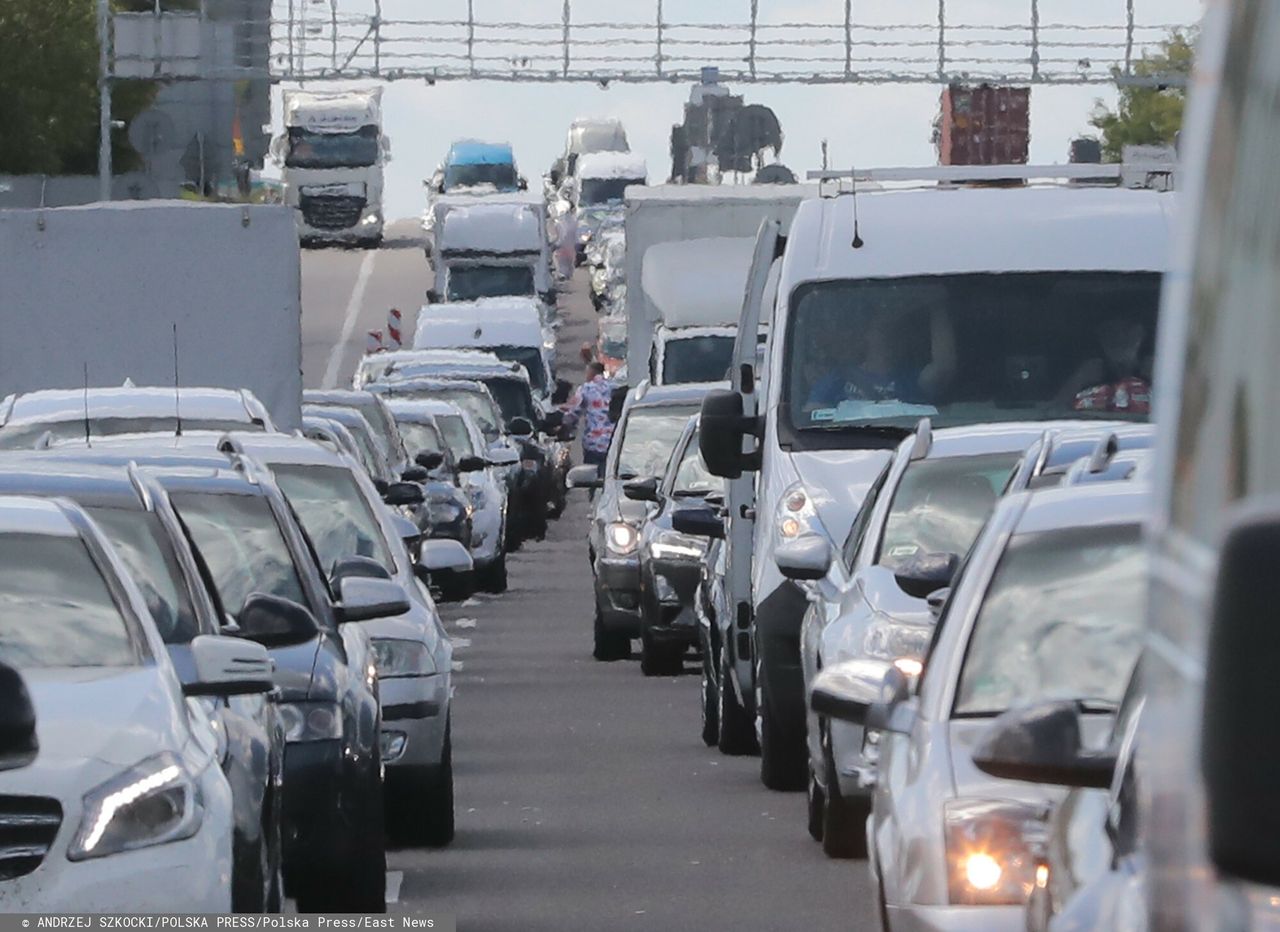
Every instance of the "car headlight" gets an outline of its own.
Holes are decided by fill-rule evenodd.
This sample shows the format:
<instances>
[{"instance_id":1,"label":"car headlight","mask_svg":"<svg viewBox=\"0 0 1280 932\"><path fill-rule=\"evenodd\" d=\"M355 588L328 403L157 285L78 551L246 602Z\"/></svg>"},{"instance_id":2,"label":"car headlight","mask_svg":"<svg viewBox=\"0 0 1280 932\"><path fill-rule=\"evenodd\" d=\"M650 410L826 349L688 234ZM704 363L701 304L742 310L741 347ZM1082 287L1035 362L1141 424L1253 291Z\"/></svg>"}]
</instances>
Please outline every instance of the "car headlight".
<instances>
[{"instance_id":1,"label":"car headlight","mask_svg":"<svg viewBox=\"0 0 1280 932\"><path fill-rule=\"evenodd\" d=\"M618 554L627 555L635 552L639 538L636 528L625 522L611 522L606 529L606 539L610 550Z\"/></svg>"},{"instance_id":2,"label":"car headlight","mask_svg":"<svg viewBox=\"0 0 1280 932\"><path fill-rule=\"evenodd\" d=\"M802 483L795 483L783 493L777 507L775 526L780 537L786 540L795 539L807 533L817 533L824 537L829 537L819 518L812 496Z\"/></svg>"},{"instance_id":3,"label":"car headlight","mask_svg":"<svg viewBox=\"0 0 1280 932\"><path fill-rule=\"evenodd\" d=\"M300 702L278 704L278 714L285 733L287 743L296 743L341 739L344 733L342 711L336 703L326 702Z\"/></svg>"},{"instance_id":4,"label":"car headlight","mask_svg":"<svg viewBox=\"0 0 1280 932\"><path fill-rule=\"evenodd\" d=\"M375 212L366 216L361 222L365 225L372 225L382 221L381 213Z\"/></svg>"},{"instance_id":5,"label":"car headlight","mask_svg":"<svg viewBox=\"0 0 1280 932\"><path fill-rule=\"evenodd\" d=\"M649 548L652 557L658 559L687 559L700 560L705 556L706 546L701 540L681 533L668 531L656 535Z\"/></svg>"},{"instance_id":6,"label":"car headlight","mask_svg":"<svg viewBox=\"0 0 1280 932\"><path fill-rule=\"evenodd\" d=\"M419 641L375 638L370 642L379 678L383 679L434 674L437 670L432 654L425 644Z\"/></svg>"},{"instance_id":7,"label":"car headlight","mask_svg":"<svg viewBox=\"0 0 1280 932\"><path fill-rule=\"evenodd\" d=\"M1033 852L1043 840L1045 832L1044 809L1006 800L956 799L945 803L944 814L950 902L955 905L1020 905L1025 902L1035 884L1038 861Z\"/></svg>"},{"instance_id":8,"label":"car headlight","mask_svg":"<svg viewBox=\"0 0 1280 932\"><path fill-rule=\"evenodd\" d=\"M204 809L199 787L176 755L165 753L145 760L86 794L83 799L84 810L78 831L68 850L68 858L74 862L185 839L195 835L201 825Z\"/></svg>"},{"instance_id":9,"label":"car headlight","mask_svg":"<svg viewBox=\"0 0 1280 932\"><path fill-rule=\"evenodd\" d=\"M901 659L916 660L925 656L933 634L933 626L910 624L879 618L871 623L864 637L862 652L864 656L893 661Z\"/></svg>"}]
</instances>

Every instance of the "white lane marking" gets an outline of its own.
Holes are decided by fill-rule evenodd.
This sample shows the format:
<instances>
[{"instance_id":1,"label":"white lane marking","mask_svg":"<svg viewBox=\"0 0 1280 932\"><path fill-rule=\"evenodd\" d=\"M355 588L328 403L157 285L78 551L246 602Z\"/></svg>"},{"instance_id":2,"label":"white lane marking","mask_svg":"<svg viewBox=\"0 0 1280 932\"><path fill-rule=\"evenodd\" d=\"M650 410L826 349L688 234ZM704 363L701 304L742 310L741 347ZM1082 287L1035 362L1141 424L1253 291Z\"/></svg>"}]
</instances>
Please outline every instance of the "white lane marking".
<instances>
[{"instance_id":1,"label":"white lane marking","mask_svg":"<svg viewBox=\"0 0 1280 932\"><path fill-rule=\"evenodd\" d=\"M386 896L385 900L387 904L394 904L399 902L399 897L404 875L402 871L388 871L386 877Z\"/></svg>"},{"instance_id":2,"label":"white lane marking","mask_svg":"<svg viewBox=\"0 0 1280 932\"><path fill-rule=\"evenodd\" d=\"M472 644L471 639L455 637L450 640L454 649L464 649L469 648Z\"/></svg>"},{"instance_id":3,"label":"white lane marking","mask_svg":"<svg viewBox=\"0 0 1280 932\"><path fill-rule=\"evenodd\" d=\"M322 388L327 389L335 388L344 351L355 327L363 298L372 270L377 251L371 249L365 255L360 267L356 282L346 309L341 335L331 351L322 383Z\"/></svg>"},{"instance_id":4,"label":"white lane marking","mask_svg":"<svg viewBox=\"0 0 1280 932\"><path fill-rule=\"evenodd\" d=\"M455 622L455 626L459 629L473 629L477 627L477 619L473 618L460 618Z\"/></svg>"}]
</instances>

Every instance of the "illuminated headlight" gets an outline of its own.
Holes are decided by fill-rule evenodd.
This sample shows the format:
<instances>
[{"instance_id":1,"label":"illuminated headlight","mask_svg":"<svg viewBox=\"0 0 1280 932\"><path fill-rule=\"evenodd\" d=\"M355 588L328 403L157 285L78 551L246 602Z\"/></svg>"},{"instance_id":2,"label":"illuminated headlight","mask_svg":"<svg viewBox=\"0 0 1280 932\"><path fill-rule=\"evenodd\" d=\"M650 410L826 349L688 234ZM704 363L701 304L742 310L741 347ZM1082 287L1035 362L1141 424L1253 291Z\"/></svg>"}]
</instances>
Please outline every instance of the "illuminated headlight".
<instances>
[{"instance_id":1,"label":"illuminated headlight","mask_svg":"<svg viewBox=\"0 0 1280 932\"><path fill-rule=\"evenodd\" d=\"M881 619L871 622L863 641L863 656L898 662L909 663L925 656L933 633L933 627L928 625L915 625ZM910 669L900 668L905 673L910 673Z\"/></svg>"},{"instance_id":2,"label":"illuminated headlight","mask_svg":"<svg viewBox=\"0 0 1280 932\"><path fill-rule=\"evenodd\" d=\"M701 560L705 554L706 546L697 538L693 538L683 534L667 532L656 537L650 546L650 553L656 559L686 559Z\"/></svg>"},{"instance_id":3,"label":"illuminated headlight","mask_svg":"<svg viewBox=\"0 0 1280 932\"><path fill-rule=\"evenodd\" d=\"M585 244L590 241L592 235L591 230L587 229L579 231L578 239L580 243Z\"/></svg>"},{"instance_id":4,"label":"illuminated headlight","mask_svg":"<svg viewBox=\"0 0 1280 932\"><path fill-rule=\"evenodd\" d=\"M341 739L343 735L343 722L341 710L336 703L320 702L301 702L278 704L278 714L284 729L287 743L297 743Z\"/></svg>"},{"instance_id":5,"label":"illuminated headlight","mask_svg":"<svg viewBox=\"0 0 1280 932\"><path fill-rule=\"evenodd\" d=\"M362 225L374 225L382 222L382 217L380 213L374 212L363 218Z\"/></svg>"},{"instance_id":6,"label":"illuminated headlight","mask_svg":"<svg viewBox=\"0 0 1280 932\"><path fill-rule=\"evenodd\" d=\"M812 496L800 482L789 487L783 494L777 507L776 524L778 534L785 540L795 539L807 533L818 533L825 537L829 537L821 523Z\"/></svg>"},{"instance_id":7,"label":"illuminated headlight","mask_svg":"<svg viewBox=\"0 0 1280 932\"><path fill-rule=\"evenodd\" d=\"M175 754L165 753L146 760L86 794L84 798L84 811L78 831L68 850L68 858L73 861L86 860L190 838L199 830L204 814L203 803L198 785Z\"/></svg>"},{"instance_id":8,"label":"illuminated headlight","mask_svg":"<svg viewBox=\"0 0 1280 932\"><path fill-rule=\"evenodd\" d=\"M372 651L379 678L384 679L432 674L437 672L435 662L427 646L421 642L401 639L388 639L374 638L372 642Z\"/></svg>"},{"instance_id":9,"label":"illuminated headlight","mask_svg":"<svg viewBox=\"0 0 1280 932\"><path fill-rule=\"evenodd\" d=\"M610 550L618 554L627 555L635 552L639 537L637 530L632 526L624 522L612 522L606 528L606 539Z\"/></svg>"},{"instance_id":10,"label":"illuminated headlight","mask_svg":"<svg viewBox=\"0 0 1280 932\"><path fill-rule=\"evenodd\" d=\"M1031 893L1036 877L1038 862L1032 851L1044 837L1044 810L1004 800L961 799L948 801L944 809L950 902L955 905L1022 905Z\"/></svg>"}]
</instances>

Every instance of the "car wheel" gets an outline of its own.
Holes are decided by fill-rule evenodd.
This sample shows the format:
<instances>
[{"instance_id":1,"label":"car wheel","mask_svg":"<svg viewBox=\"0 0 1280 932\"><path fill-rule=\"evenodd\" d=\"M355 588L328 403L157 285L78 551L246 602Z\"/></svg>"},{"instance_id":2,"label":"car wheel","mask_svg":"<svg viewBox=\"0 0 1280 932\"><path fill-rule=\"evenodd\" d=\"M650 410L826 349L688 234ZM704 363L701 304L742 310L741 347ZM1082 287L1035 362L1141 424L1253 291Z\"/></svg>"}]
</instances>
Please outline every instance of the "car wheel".
<instances>
[{"instance_id":1,"label":"car wheel","mask_svg":"<svg viewBox=\"0 0 1280 932\"><path fill-rule=\"evenodd\" d=\"M838 859L865 858L867 854L866 833L866 821L870 813L870 798L845 798L841 794L828 738L824 738L824 764L826 775L827 788L822 827L822 848L827 857Z\"/></svg>"},{"instance_id":2,"label":"car wheel","mask_svg":"<svg viewBox=\"0 0 1280 932\"><path fill-rule=\"evenodd\" d=\"M597 603L594 621L594 645L593 656L596 661L608 662L629 659L631 652L630 638L623 632L610 631L604 626L602 614Z\"/></svg>"},{"instance_id":3,"label":"car wheel","mask_svg":"<svg viewBox=\"0 0 1280 932\"><path fill-rule=\"evenodd\" d=\"M268 858L268 868L270 872L270 882L267 890L266 913L277 914L282 911L284 903L283 858L282 827L278 797L274 793L270 799L270 811L268 815L268 836L270 843Z\"/></svg>"},{"instance_id":4,"label":"car wheel","mask_svg":"<svg viewBox=\"0 0 1280 932\"><path fill-rule=\"evenodd\" d=\"M822 842L824 833L825 795L818 783L815 776L811 774L809 779L808 790L807 829L810 836L814 841Z\"/></svg>"},{"instance_id":5,"label":"car wheel","mask_svg":"<svg viewBox=\"0 0 1280 932\"><path fill-rule=\"evenodd\" d=\"M351 829L354 835L346 848L346 856L340 864L298 880L296 900L299 913L326 913L337 912L382 913L386 911L385 894L386 872L386 842L384 833L383 794L380 765L376 760L368 787L361 797L360 811L353 814Z\"/></svg>"},{"instance_id":6,"label":"car wheel","mask_svg":"<svg viewBox=\"0 0 1280 932\"><path fill-rule=\"evenodd\" d=\"M719 715L718 698L712 674L712 665L715 661L713 650L706 650L702 662L702 722L701 737L707 747L714 747L719 741Z\"/></svg>"},{"instance_id":7,"label":"car wheel","mask_svg":"<svg viewBox=\"0 0 1280 932\"><path fill-rule=\"evenodd\" d=\"M767 670L762 664L759 671L761 695L759 712L760 722L761 780L768 789L785 792L798 791L805 788L807 777L807 753L803 735L798 736L779 734L776 721L777 717L773 710L773 700Z\"/></svg>"},{"instance_id":8,"label":"car wheel","mask_svg":"<svg viewBox=\"0 0 1280 932\"><path fill-rule=\"evenodd\" d=\"M451 720L447 720L440 766L433 779L428 784L422 799L421 829L419 836L421 842L431 847L442 847L451 843L455 836L455 815L451 736Z\"/></svg>"},{"instance_id":9,"label":"car wheel","mask_svg":"<svg viewBox=\"0 0 1280 932\"><path fill-rule=\"evenodd\" d=\"M486 592L496 594L506 593L508 586L508 573L505 553L500 553L496 560L483 570L478 573L478 582L479 588Z\"/></svg>"},{"instance_id":10,"label":"car wheel","mask_svg":"<svg viewBox=\"0 0 1280 932\"><path fill-rule=\"evenodd\" d=\"M667 645L657 643L646 631L641 632L641 672L647 677L666 676L679 676L683 671L683 660L684 650L683 645Z\"/></svg>"},{"instance_id":11,"label":"car wheel","mask_svg":"<svg viewBox=\"0 0 1280 932\"><path fill-rule=\"evenodd\" d=\"M456 571L447 571L439 576L439 587L442 601L449 602L460 602L468 598L474 593L476 582L474 572Z\"/></svg>"},{"instance_id":12,"label":"car wheel","mask_svg":"<svg viewBox=\"0 0 1280 932\"><path fill-rule=\"evenodd\" d=\"M720 673L718 693L718 720L719 724L718 747L722 753L732 756L752 754L758 750L753 721L739 701L731 681L735 675L727 651L722 647L720 654Z\"/></svg>"}]
</instances>

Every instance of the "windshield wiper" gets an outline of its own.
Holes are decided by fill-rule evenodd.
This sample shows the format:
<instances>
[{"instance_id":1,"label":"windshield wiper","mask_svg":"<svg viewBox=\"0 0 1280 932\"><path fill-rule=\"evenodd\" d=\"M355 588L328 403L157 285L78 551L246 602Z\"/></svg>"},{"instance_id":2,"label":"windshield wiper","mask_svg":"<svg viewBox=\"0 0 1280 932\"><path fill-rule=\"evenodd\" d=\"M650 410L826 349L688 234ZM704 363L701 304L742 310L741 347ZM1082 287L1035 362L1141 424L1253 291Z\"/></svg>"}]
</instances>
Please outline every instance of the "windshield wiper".
<instances>
[{"instance_id":1,"label":"windshield wiper","mask_svg":"<svg viewBox=\"0 0 1280 932\"><path fill-rule=\"evenodd\" d=\"M913 433L916 429L914 425L910 426L849 422L831 422L827 424L813 424L806 426L801 430L830 432L841 431L856 431L876 436L882 436L897 439L902 439Z\"/></svg>"}]
</instances>

